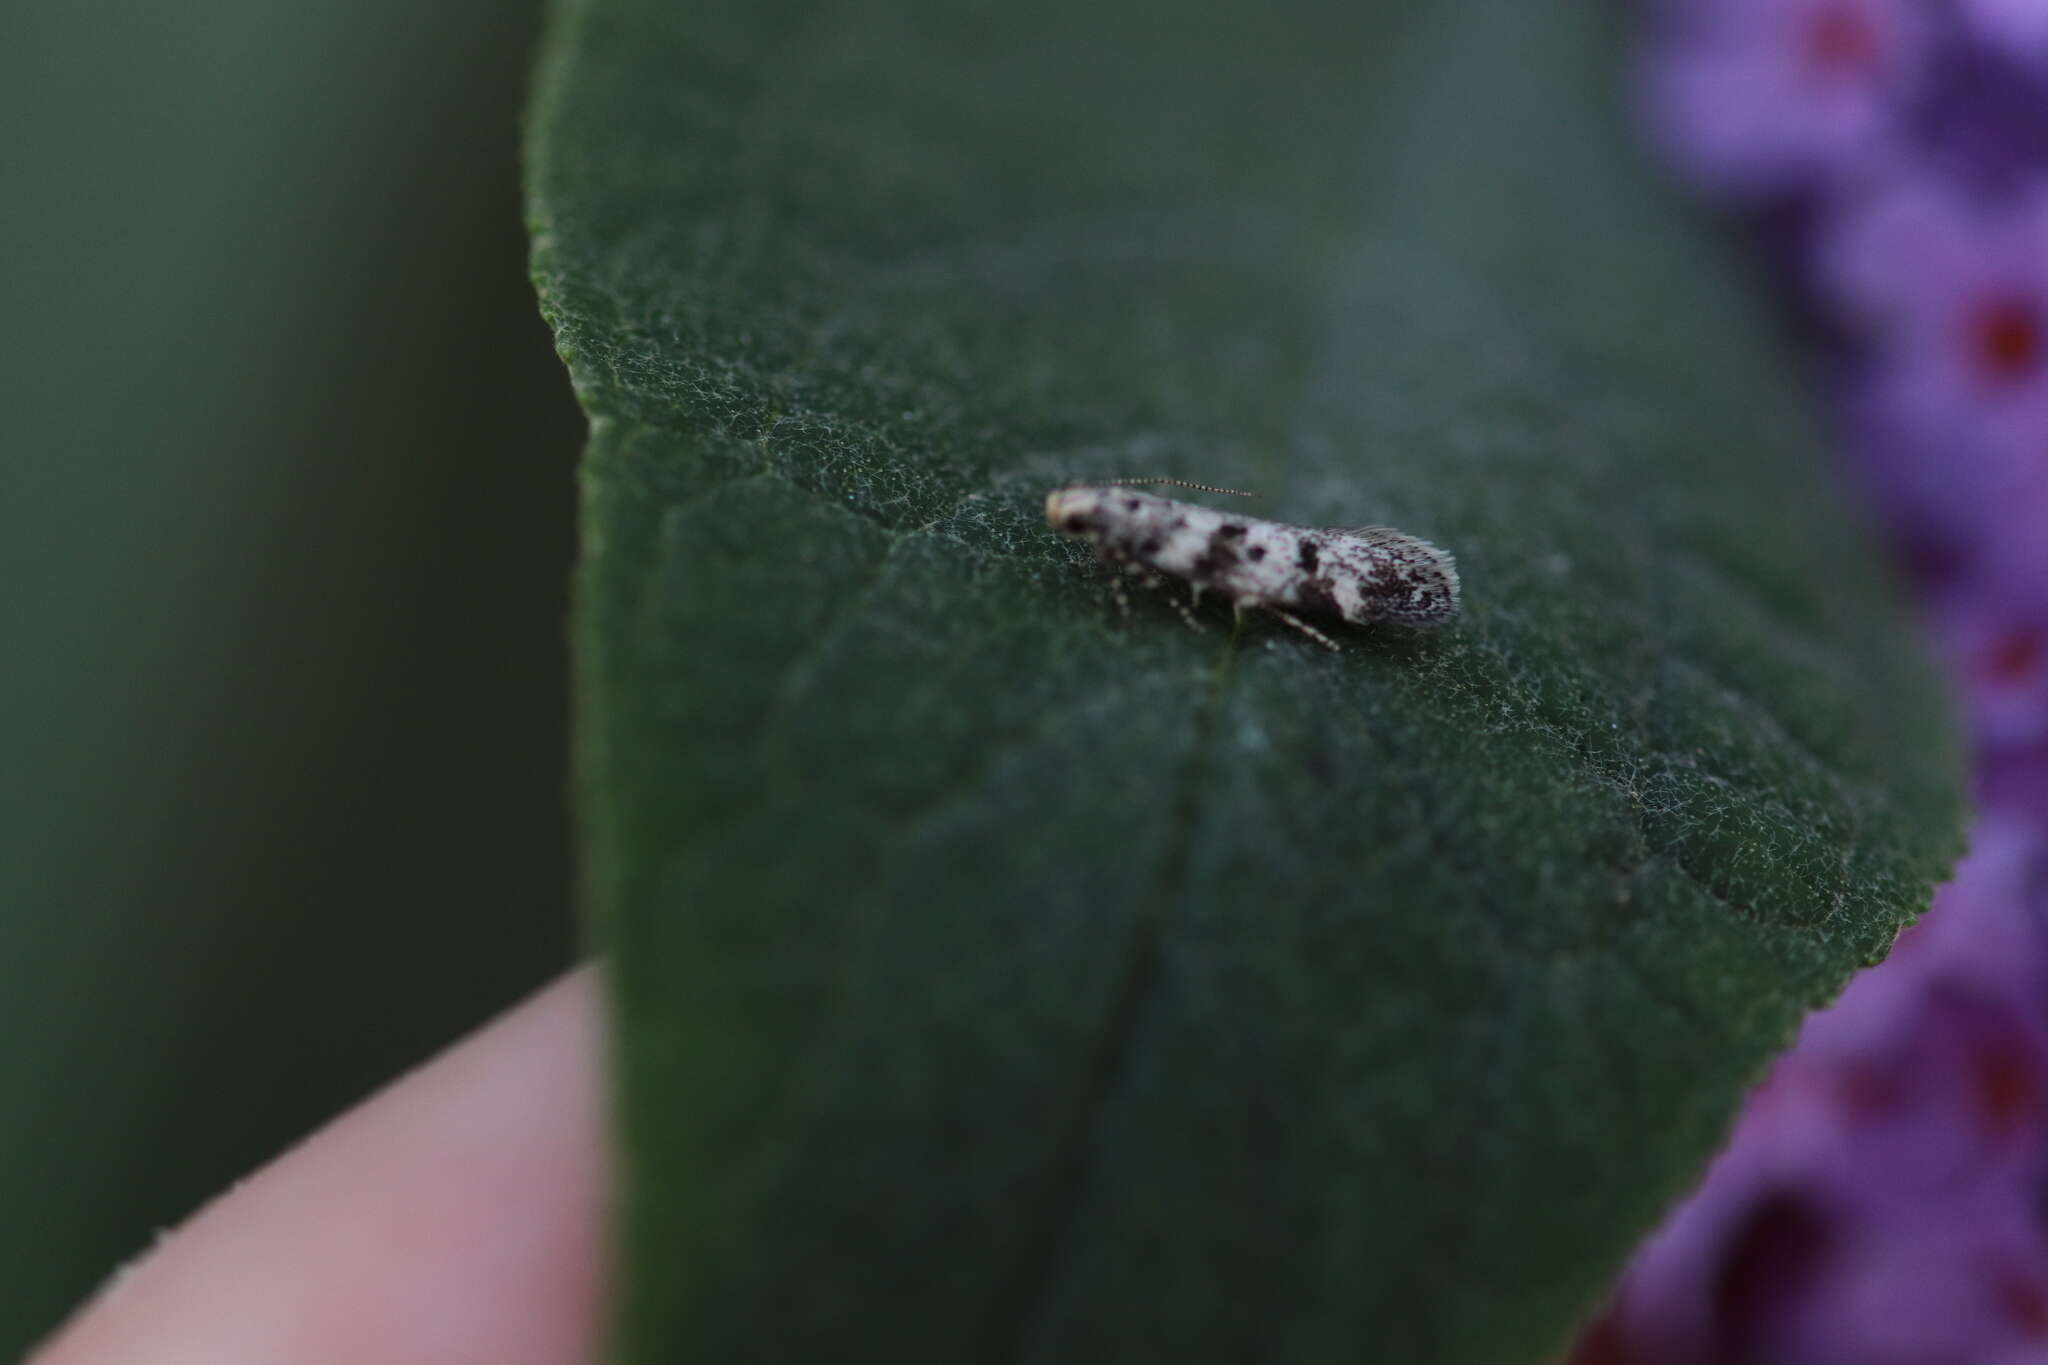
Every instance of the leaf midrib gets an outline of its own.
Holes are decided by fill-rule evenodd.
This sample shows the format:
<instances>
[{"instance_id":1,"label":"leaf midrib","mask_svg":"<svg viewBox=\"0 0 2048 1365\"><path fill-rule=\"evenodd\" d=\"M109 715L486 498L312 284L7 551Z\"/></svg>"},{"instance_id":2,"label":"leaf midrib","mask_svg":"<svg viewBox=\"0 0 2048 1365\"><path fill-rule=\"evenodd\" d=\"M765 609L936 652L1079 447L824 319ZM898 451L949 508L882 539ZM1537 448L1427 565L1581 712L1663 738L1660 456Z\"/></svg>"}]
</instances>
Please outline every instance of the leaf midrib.
<instances>
[{"instance_id":1,"label":"leaf midrib","mask_svg":"<svg viewBox=\"0 0 2048 1365\"><path fill-rule=\"evenodd\" d=\"M982 1359L1019 1363L1025 1358L1064 1261L1061 1251L1081 1217L1095 1172L1096 1130L1126 1084L1164 975L1165 942L1191 873L1191 840L1201 813L1202 795L1221 710L1233 680L1242 631L1234 626L1210 671L1209 685L1194 718L1195 735L1175 784L1154 890L1134 919L1125 947L1122 980L1098 1030L1099 1036L1053 1158L1044 1191L1027 1206L1038 1211L1021 1240L1023 1248L990 1310L988 1343Z\"/></svg>"}]
</instances>

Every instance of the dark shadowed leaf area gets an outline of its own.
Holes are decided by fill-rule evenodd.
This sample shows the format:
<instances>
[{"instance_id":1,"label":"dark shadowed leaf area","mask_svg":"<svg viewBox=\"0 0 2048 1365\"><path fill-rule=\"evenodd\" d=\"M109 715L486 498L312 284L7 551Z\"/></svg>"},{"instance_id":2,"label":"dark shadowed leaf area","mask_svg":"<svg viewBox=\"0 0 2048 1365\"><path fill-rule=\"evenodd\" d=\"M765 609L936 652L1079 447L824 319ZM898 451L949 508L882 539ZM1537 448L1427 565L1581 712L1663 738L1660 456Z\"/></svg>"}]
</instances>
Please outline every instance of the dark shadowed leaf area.
<instances>
[{"instance_id":1,"label":"dark shadowed leaf area","mask_svg":"<svg viewBox=\"0 0 2048 1365\"><path fill-rule=\"evenodd\" d=\"M1921 908L1958 847L1959 805L1940 695L1824 462L1786 353L1718 249L1665 200L1628 140L1613 5L1311 3L575 0L558 10L535 113L531 209L543 300L591 421L578 626L581 800L589 910L613 965L622 1095L620 1357L628 1361L1541 1361L1560 1348L1635 1241L1697 1173L1775 1049ZM1319 525L1395 524L1456 551L1467 611L1441 632L1345 629L1334 656L1279 624L1209 608L1194 633L1156 596L1121 620L1087 551L1044 525L1045 492L1073 476L1168 473L1256 489L1260 515Z\"/></svg>"}]
</instances>

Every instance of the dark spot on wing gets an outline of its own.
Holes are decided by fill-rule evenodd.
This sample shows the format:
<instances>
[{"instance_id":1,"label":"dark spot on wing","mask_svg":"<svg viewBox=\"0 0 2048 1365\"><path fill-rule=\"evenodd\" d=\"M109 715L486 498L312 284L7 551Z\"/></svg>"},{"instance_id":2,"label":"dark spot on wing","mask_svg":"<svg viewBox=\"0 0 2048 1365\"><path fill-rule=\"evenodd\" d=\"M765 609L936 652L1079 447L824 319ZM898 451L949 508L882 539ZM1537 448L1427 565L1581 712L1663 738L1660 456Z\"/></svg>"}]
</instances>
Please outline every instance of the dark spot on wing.
<instances>
[{"instance_id":1,"label":"dark spot on wing","mask_svg":"<svg viewBox=\"0 0 2048 1365\"><path fill-rule=\"evenodd\" d=\"M1297 604L1302 611L1310 613L1341 616L1341 610L1328 584L1320 580L1315 580L1301 586L1297 591Z\"/></svg>"},{"instance_id":2,"label":"dark spot on wing","mask_svg":"<svg viewBox=\"0 0 2048 1365\"><path fill-rule=\"evenodd\" d=\"M1150 556L1156 555L1162 547L1162 540L1155 535L1146 538L1136 547L1141 555Z\"/></svg>"},{"instance_id":3,"label":"dark spot on wing","mask_svg":"<svg viewBox=\"0 0 2048 1365\"><path fill-rule=\"evenodd\" d=\"M1206 577L1214 577L1236 566L1239 561L1237 548L1226 527L1218 530L1211 538L1203 554L1195 561L1194 571Z\"/></svg>"},{"instance_id":4,"label":"dark spot on wing","mask_svg":"<svg viewBox=\"0 0 2048 1365\"><path fill-rule=\"evenodd\" d=\"M1313 573L1317 571L1319 560L1319 550L1315 542L1305 539L1300 544L1298 556L1299 567L1306 573Z\"/></svg>"},{"instance_id":5,"label":"dark spot on wing","mask_svg":"<svg viewBox=\"0 0 2048 1365\"><path fill-rule=\"evenodd\" d=\"M1125 501L1125 509L1130 512L1134 513L1138 511L1141 505L1140 500L1133 498L1127 498Z\"/></svg>"},{"instance_id":6,"label":"dark spot on wing","mask_svg":"<svg viewBox=\"0 0 2048 1365\"><path fill-rule=\"evenodd\" d=\"M1234 539L1243 537L1248 530L1244 524L1226 522L1220 526L1216 534L1220 538Z\"/></svg>"},{"instance_id":7,"label":"dark spot on wing","mask_svg":"<svg viewBox=\"0 0 2048 1365\"><path fill-rule=\"evenodd\" d=\"M1247 551L1248 558L1255 563L1261 561L1266 557L1267 550L1265 545L1250 545Z\"/></svg>"}]
</instances>

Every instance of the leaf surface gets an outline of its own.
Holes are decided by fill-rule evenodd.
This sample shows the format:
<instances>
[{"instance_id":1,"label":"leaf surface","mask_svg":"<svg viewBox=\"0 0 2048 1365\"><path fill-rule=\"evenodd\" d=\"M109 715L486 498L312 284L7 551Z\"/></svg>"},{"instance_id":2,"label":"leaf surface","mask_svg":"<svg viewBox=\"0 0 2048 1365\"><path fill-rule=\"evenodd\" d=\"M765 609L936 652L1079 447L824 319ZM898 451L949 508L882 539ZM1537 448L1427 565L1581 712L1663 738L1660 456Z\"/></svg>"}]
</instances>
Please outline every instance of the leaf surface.
<instances>
[{"instance_id":1,"label":"leaf surface","mask_svg":"<svg viewBox=\"0 0 2048 1365\"><path fill-rule=\"evenodd\" d=\"M1786 358L1727 262L1662 199L1623 135L1614 37L1598 4L1251 4L575 0L560 7L540 86L530 172L537 280L591 424L576 648L587 896L616 992L622 1145L622 1360L1491 1361L1545 1358L1719 1139L1743 1091L1798 1023L1919 911L1959 845L1955 765L1936 687L1820 461ZM1345 631L1339 656L1268 622L1215 612L1198 635L1155 599L1120 622L1084 549L1045 528L1044 493L1073 477L1160 473L1259 490L1258 513L1316 525L1392 524L1457 553L1466 614L1444 632Z\"/></svg>"}]
</instances>

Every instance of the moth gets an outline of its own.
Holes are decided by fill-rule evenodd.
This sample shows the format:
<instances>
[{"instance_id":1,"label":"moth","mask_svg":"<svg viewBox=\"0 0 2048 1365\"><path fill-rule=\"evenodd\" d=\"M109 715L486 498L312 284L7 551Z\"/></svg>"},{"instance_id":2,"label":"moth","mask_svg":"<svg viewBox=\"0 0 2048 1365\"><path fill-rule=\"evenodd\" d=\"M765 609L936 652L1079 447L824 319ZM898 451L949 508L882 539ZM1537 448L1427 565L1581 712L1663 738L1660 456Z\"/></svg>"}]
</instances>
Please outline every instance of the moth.
<instances>
[{"instance_id":1,"label":"moth","mask_svg":"<svg viewBox=\"0 0 2048 1365\"><path fill-rule=\"evenodd\" d=\"M1134 484L1168 484L1239 496L1249 495L1173 479L1117 479L1066 485L1049 493L1044 509L1052 529L1090 541L1103 561L1155 588L1174 578L1189 585L1192 603L1211 592L1230 601L1240 617L1246 609L1264 610L1334 651L1340 646L1304 617L1334 619L1356 624L1440 625L1454 618L1460 606L1460 582L1452 555L1427 541L1387 527L1312 528L1229 514L1196 504L1136 491ZM1176 603L1190 625L1197 625L1189 603Z\"/></svg>"}]
</instances>

